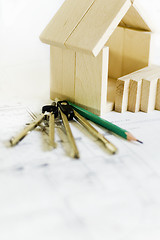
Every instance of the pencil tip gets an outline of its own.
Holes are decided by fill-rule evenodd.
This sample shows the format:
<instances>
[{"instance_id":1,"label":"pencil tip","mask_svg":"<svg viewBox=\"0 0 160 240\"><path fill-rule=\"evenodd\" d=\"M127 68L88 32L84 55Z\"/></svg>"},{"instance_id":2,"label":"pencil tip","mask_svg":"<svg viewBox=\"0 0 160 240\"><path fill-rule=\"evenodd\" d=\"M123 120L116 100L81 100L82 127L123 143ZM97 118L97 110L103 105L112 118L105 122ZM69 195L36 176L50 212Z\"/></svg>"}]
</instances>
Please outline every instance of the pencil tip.
<instances>
[{"instance_id":1,"label":"pencil tip","mask_svg":"<svg viewBox=\"0 0 160 240\"><path fill-rule=\"evenodd\" d=\"M143 142L139 140L135 140L138 142L142 144L143 144Z\"/></svg>"}]
</instances>

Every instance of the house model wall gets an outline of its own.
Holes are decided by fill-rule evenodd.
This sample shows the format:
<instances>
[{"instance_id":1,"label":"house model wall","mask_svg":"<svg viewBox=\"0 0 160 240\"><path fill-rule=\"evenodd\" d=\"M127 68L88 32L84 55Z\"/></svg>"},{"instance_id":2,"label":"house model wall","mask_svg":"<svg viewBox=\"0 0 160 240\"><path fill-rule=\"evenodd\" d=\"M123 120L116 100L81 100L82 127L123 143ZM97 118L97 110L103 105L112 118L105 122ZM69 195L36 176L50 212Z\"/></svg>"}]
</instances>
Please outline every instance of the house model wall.
<instances>
[{"instance_id":1,"label":"house model wall","mask_svg":"<svg viewBox=\"0 0 160 240\"><path fill-rule=\"evenodd\" d=\"M91 111L96 114L101 115L113 109L115 104L115 97L117 80L122 76L142 68L149 65L150 48L151 40L151 28L143 15L133 1L127 0L66 0L62 6L44 30L40 37L41 41L50 45L50 59L51 77L50 79L51 99L59 98L69 100ZM121 111L117 102L117 110ZM123 85L120 91L123 91Z\"/></svg>"}]
</instances>

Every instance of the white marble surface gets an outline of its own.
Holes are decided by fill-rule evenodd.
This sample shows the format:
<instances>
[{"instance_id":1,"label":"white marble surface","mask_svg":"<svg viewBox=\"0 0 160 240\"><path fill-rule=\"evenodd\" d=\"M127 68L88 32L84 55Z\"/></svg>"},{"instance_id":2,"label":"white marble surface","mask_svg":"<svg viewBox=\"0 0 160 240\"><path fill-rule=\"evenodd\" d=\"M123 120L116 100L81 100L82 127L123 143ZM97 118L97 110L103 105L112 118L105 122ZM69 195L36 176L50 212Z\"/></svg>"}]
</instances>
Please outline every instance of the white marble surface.
<instances>
[{"instance_id":1,"label":"white marble surface","mask_svg":"<svg viewBox=\"0 0 160 240\"><path fill-rule=\"evenodd\" d=\"M108 114L108 118L117 124L130 130L144 141L144 145L129 143L124 140L108 134L104 129L100 129L109 139L117 145L119 149L119 153L114 156L110 156L105 150L102 144L96 141L85 131L75 123L71 124L72 128L81 156L81 160L74 160L68 157L67 154L69 148L66 136L58 129L56 129L56 139L58 146L56 150L49 149L47 143L47 136L39 131L34 131L23 140L20 144L13 148L8 148L8 140L31 119L24 107L18 106L12 107L0 107L0 133L0 197L0 238L4 240L15 239L43 239L48 240L54 238L60 240L84 239L89 240L108 239L119 240L138 239L143 240L159 239L160 235L160 152L159 148L160 136L160 112L154 112L148 115L141 113L135 115L128 113L120 117L115 113ZM59 134L62 138L63 142L60 141Z\"/></svg>"},{"instance_id":2,"label":"white marble surface","mask_svg":"<svg viewBox=\"0 0 160 240\"><path fill-rule=\"evenodd\" d=\"M57 149L51 150L47 145L48 137L38 129L27 136L20 144L13 148L8 147L8 140L26 125L31 119L26 109L26 107L39 114L42 104L50 102L48 95L49 88L46 83L49 71L48 64L39 63L32 66L18 66L1 69L0 85L2 86L0 106L0 239L5 240L51 239L66 240L78 239L93 240L146 240L159 239L160 235L160 150L159 146L160 138L160 112L155 111L149 115L141 112L136 114L130 113L121 114L113 112L105 116L108 120L130 131L136 136L144 141L144 145L128 142L118 137L108 134L106 130L96 127L119 148L119 154L112 156L108 154L101 143L97 141L75 122L71 125L81 156L80 160L74 160L69 157L69 146L65 133L58 128L56 130ZM22 92L17 91L23 77L27 80ZM30 85L34 79L40 81L38 87L33 81L33 89ZM14 84L15 78L19 85Z\"/></svg>"}]
</instances>

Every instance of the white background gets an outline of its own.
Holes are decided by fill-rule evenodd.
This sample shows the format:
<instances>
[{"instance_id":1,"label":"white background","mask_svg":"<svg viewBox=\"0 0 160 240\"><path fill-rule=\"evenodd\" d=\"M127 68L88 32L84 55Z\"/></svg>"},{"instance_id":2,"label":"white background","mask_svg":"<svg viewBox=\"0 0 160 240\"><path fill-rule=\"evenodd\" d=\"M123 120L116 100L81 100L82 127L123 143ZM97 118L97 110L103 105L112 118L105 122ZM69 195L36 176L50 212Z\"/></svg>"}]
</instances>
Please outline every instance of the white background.
<instances>
[{"instance_id":1,"label":"white background","mask_svg":"<svg viewBox=\"0 0 160 240\"><path fill-rule=\"evenodd\" d=\"M17 101L28 96L32 96L45 98L45 96L49 97L49 46L40 42L39 37L40 34L58 9L65 0L0 0L0 93L6 95L6 102L12 94ZM156 33L160 32L160 0L134 0L141 5L145 12L150 18ZM160 38L158 37L154 41L155 50L151 57L153 63L160 64Z\"/></svg>"},{"instance_id":2,"label":"white background","mask_svg":"<svg viewBox=\"0 0 160 240\"><path fill-rule=\"evenodd\" d=\"M3 144L31 119L25 108L2 108L3 104L11 105L17 102L24 103L29 97L33 104L49 100L49 46L41 43L39 39L40 34L64 0L0 0L0 124L0 228L0 240L74 240L107 240L160 240L160 234L160 168L159 155L160 129L159 125L160 111L155 111L150 114L140 112L136 114L128 112L121 114L114 112L107 114L108 120L130 131L137 137L144 141L143 145L133 144L114 136L99 128L97 129L119 148L119 155L109 156L104 150L101 145L79 126L75 123L72 127L73 133L76 138L81 157L81 161L72 161L67 155L64 147L67 141L60 141L56 133L58 146L53 152L48 149L47 139L38 131L34 131L30 134L15 148L8 148ZM156 32L160 30L159 24L160 20L160 5L159 0L139 0L155 25ZM159 41L157 37L155 44L156 53L151 59L155 62L160 62ZM151 139L154 133L153 142Z\"/></svg>"}]
</instances>

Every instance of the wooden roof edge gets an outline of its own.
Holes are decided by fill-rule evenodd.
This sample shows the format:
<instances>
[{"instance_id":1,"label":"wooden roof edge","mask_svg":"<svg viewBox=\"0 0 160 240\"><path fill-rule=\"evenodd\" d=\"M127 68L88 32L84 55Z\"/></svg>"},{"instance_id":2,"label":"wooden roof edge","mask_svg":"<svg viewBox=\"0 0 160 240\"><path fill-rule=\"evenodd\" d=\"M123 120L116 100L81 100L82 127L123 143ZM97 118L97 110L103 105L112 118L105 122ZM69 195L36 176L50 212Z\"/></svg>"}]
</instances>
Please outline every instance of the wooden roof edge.
<instances>
[{"instance_id":1,"label":"wooden roof edge","mask_svg":"<svg viewBox=\"0 0 160 240\"><path fill-rule=\"evenodd\" d=\"M112 26L112 29L109 29L106 35L106 31L103 35L104 36L100 36L100 38L96 45L95 45L93 49L86 49L80 48L79 50L78 46L70 46L64 41L65 42L60 42L56 39L47 37L46 33L48 30L48 26L51 24L49 23L40 35L40 37L39 37L42 42L46 44L52 45L63 48L67 48L72 49L76 51L80 51L80 50L86 53L89 53L96 57L104 46L109 37L110 37L117 26ZM142 6L138 3L137 5L136 1L132 0L130 0L126 2L130 3L130 7L132 5L144 20L148 26L151 31L154 32L155 29L153 25L150 20L144 12ZM97 0L93 0L95 1Z\"/></svg>"},{"instance_id":2,"label":"wooden roof edge","mask_svg":"<svg viewBox=\"0 0 160 240\"><path fill-rule=\"evenodd\" d=\"M39 38L41 42L47 44L48 45L52 45L56 47L65 48L67 47L63 44L59 42L57 42L44 38L43 35L40 35Z\"/></svg>"},{"instance_id":3,"label":"wooden roof edge","mask_svg":"<svg viewBox=\"0 0 160 240\"><path fill-rule=\"evenodd\" d=\"M66 41L83 18L88 11L92 5L96 0L81 0L83 1L75 0L65 0L61 6L57 11L50 21L46 26L42 32L39 37L41 41L47 44L55 45L63 47L66 47L62 45L64 45Z\"/></svg>"},{"instance_id":4,"label":"wooden roof edge","mask_svg":"<svg viewBox=\"0 0 160 240\"><path fill-rule=\"evenodd\" d=\"M107 41L108 41L110 37L118 26L118 25L120 21L120 16L123 15L123 17L126 13L127 12L126 9L129 9L131 5L130 1L126 1L126 2L123 6L123 11L122 13L118 13L118 14L111 24L110 25L107 32L105 33L104 33L103 37L102 37L94 48L93 51L92 50L94 56L96 57L100 52L105 45ZM102 42L103 40L103 44L101 44L101 48L99 43ZM117 24L115 24L115 19L117 19ZM119 18L119 22L118 20Z\"/></svg>"}]
</instances>

